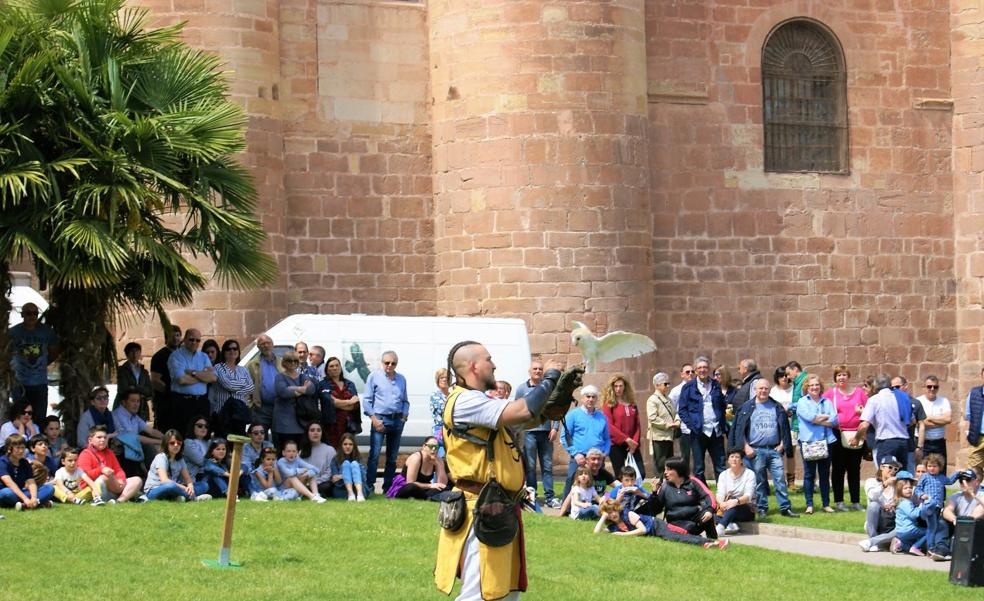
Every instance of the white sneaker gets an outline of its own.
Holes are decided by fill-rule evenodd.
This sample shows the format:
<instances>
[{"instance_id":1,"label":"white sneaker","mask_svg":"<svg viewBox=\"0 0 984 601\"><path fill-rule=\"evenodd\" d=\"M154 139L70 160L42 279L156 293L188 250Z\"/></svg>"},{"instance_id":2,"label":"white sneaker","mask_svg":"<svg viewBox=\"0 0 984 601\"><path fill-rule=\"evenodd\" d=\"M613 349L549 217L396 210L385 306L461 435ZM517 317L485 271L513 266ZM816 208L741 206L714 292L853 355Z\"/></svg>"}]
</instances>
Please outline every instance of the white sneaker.
<instances>
[{"instance_id":1,"label":"white sneaker","mask_svg":"<svg viewBox=\"0 0 984 601\"><path fill-rule=\"evenodd\" d=\"M252 494L250 498L254 501L265 502L269 501L267 495L261 491Z\"/></svg>"},{"instance_id":2,"label":"white sneaker","mask_svg":"<svg viewBox=\"0 0 984 601\"><path fill-rule=\"evenodd\" d=\"M179 496L175 498L175 500L176 502L183 503L187 501L188 499L184 496Z\"/></svg>"},{"instance_id":3,"label":"white sneaker","mask_svg":"<svg viewBox=\"0 0 984 601\"><path fill-rule=\"evenodd\" d=\"M352 502L356 501L356 496L353 494L349 494L347 498L347 501Z\"/></svg>"},{"instance_id":4,"label":"white sneaker","mask_svg":"<svg viewBox=\"0 0 984 601\"><path fill-rule=\"evenodd\" d=\"M364 496L361 493L356 496L356 501L359 502L363 502L366 500Z\"/></svg>"},{"instance_id":5,"label":"white sneaker","mask_svg":"<svg viewBox=\"0 0 984 601\"><path fill-rule=\"evenodd\" d=\"M210 501L213 497L211 495L207 494L202 494L195 497L195 501L198 502Z\"/></svg>"},{"instance_id":6,"label":"white sneaker","mask_svg":"<svg viewBox=\"0 0 984 601\"><path fill-rule=\"evenodd\" d=\"M119 502L115 499L110 499L105 503L109 505L114 505L118 503Z\"/></svg>"},{"instance_id":7,"label":"white sneaker","mask_svg":"<svg viewBox=\"0 0 984 601\"><path fill-rule=\"evenodd\" d=\"M318 504L322 504L326 502L328 500L323 497L319 495L317 495L312 498L312 502L313 501Z\"/></svg>"},{"instance_id":8,"label":"white sneaker","mask_svg":"<svg viewBox=\"0 0 984 601\"><path fill-rule=\"evenodd\" d=\"M286 499L285 497L278 494L279 495L274 496L273 499L275 501L285 501Z\"/></svg>"},{"instance_id":9,"label":"white sneaker","mask_svg":"<svg viewBox=\"0 0 984 601\"><path fill-rule=\"evenodd\" d=\"M736 523L730 523L725 529L725 535L731 535L740 532L740 526Z\"/></svg>"},{"instance_id":10,"label":"white sneaker","mask_svg":"<svg viewBox=\"0 0 984 601\"><path fill-rule=\"evenodd\" d=\"M868 539L864 539L860 541L859 540L858 544L861 549L865 552L869 552L871 548L871 541Z\"/></svg>"},{"instance_id":11,"label":"white sneaker","mask_svg":"<svg viewBox=\"0 0 984 601\"><path fill-rule=\"evenodd\" d=\"M716 525L716 532L718 537L722 537L725 536L725 532L726 532L725 528L721 524L717 524L719 525Z\"/></svg>"}]
</instances>

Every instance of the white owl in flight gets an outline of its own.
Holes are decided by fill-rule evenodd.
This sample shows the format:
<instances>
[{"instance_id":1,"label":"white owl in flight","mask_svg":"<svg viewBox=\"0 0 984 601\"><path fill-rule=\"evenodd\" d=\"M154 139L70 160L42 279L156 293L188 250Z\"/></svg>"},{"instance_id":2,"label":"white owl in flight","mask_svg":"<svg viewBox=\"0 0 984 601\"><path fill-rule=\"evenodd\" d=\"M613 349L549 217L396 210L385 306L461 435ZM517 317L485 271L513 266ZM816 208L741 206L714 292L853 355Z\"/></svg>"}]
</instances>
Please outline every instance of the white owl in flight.
<instances>
[{"instance_id":1,"label":"white owl in flight","mask_svg":"<svg viewBox=\"0 0 984 601\"><path fill-rule=\"evenodd\" d=\"M598 362L605 363L620 359L639 356L656 350L656 345L650 338L644 335L621 331L611 332L600 337L595 337L590 330L583 322L574 321L575 327L572 332L571 337L572 343L580 350L586 366L586 373L594 373Z\"/></svg>"}]
</instances>

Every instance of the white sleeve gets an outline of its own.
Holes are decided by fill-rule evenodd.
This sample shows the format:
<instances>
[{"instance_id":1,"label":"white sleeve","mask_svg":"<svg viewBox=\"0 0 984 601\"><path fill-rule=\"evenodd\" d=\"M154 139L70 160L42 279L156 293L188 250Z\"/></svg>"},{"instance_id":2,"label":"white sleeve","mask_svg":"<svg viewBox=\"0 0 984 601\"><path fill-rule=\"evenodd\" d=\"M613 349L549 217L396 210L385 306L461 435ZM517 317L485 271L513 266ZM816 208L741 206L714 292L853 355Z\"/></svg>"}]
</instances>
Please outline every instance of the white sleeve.
<instances>
[{"instance_id":1,"label":"white sleeve","mask_svg":"<svg viewBox=\"0 0 984 601\"><path fill-rule=\"evenodd\" d=\"M454 405L452 420L455 424L484 427L494 430L497 426L501 415L508 404L512 401L490 397L479 391L468 390L459 394Z\"/></svg>"}]
</instances>

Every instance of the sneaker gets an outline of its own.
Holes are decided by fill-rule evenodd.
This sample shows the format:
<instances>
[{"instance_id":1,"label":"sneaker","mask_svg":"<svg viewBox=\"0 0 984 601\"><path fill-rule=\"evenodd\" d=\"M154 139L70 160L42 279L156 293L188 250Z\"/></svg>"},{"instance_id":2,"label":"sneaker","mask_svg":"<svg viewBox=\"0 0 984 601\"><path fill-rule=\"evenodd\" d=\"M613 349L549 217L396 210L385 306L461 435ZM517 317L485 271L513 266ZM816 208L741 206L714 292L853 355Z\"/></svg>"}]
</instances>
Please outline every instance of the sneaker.
<instances>
[{"instance_id":1,"label":"sneaker","mask_svg":"<svg viewBox=\"0 0 984 601\"><path fill-rule=\"evenodd\" d=\"M896 554L900 553L902 545L901 540L897 538L893 538L890 545L890 549L892 554Z\"/></svg>"},{"instance_id":2,"label":"sneaker","mask_svg":"<svg viewBox=\"0 0 984 601\"><path fill-rule=\"evenodd\" d=\"M180 503L184 503L188 501L188 498L182 495L181 495L177 497L176 496L175 501Z\"/></svg>"},{"instance_id":3,"label":"sneaker","mask_svg":"<svg viewBox=\"0 0 984 601\"><path fill-rule=\"evenodd\" d=\"M76 505L81 505L85 504L85 500L76 497L73 502Z\"/></svg>"},{"instance_id":4,"label":"sneaker","mask_svg":"<svg viewBox=\"0 0 984 601\"><path fill-rule=\"evenodd\" d=\"M279 495L274 496L273 499L275 501L285 501L286 499L286 498L278 494Z\"/></svg>"},{"instance_id":5,"label":"sneaker","mask_svg":"<svg viewBox=\"0 0 984 601\"><path fill-rule=\"evenodd\" d=\"M720 524L716 524L716 530L718 537L722 537L725 536L726 528Z\"/></svg>"},{"instance_id":6,"label":"sneaker","mask_svg":"<svg viewBox=\"0 0 984 601\"><path fill-rule=\"evenodd\" d=\"M351 502L355 502L356 500L356 496L353 494L349 494L347 498L347 501Z\"/></svg>"},{"instance_id":7,"label":"sneaker","mask_svg":"<svg viewBox=\"0 0 984 601\"><path fill-rule=\"evenodd\" d=\"M868 552L871 550L872 544L871 546L871 541L869 539L865 539L858 542L858 544L864 552Z\"/></svg>"},{"instance_id":8,"label":"sneaker","mask_svg":"<svg viewBox=\"0 0 984 601\"><path fill-rule=\"evenodd\" d=\"M736 534L740 532L740 526L736 523L730 523L725 529L725 535L731 535Z\"/></svg>"},{"instance_id":9,"label":"sneaker","mask_svg":"<svg viewBox=\"0 0 984 601\"><path fill-rule=\"evenodd\" d=\"M115 499L111 499L105 503L107 503L109 505L115 505L119 502Z\"/></svg>"},{"instance_id":10,"label":"sneaker","mask_svg":"<svg viewBox=\"0 0 984 601\"><path fill-rule=\"evenodd\" d=\"M364 495L360 493L356 497L356 501L359 502L365 502L366 499L365 499Z\"/></svg>"},{"instance_id":11,"label":"sneaker","mask_svg":"<svg viewBox=\"0 0 984 601\"><path fill-rule=\"evenodd\" d=\"M839 512L845 512L849 511L849 510L847 506L844 502L839 502L835 504L834 509Z\"/></svg>"},{"instance_id":12,"label":"sneaker","mask_svg":"<svg viewBox=\"0 0 984 601\"><path fill-rule=\"evenodd\" d=\"M865 511L865 508L859 503L854 503L849 506L849 510L854 511Z\"/></svg>"},{"instance_id":13,"label":"sneaker","mask_svg":"<svg viewBox=\"0 0 984 601\"><path fill-rule=\"evenodd\" d=\"M801 516L790 508L781 510L780 514L785 517L792 518L798 518Z\"/></svg>"},{"instance_id":14,"label":"sneaker","mask_svg":"<svg viewBox=\"0 0 984 601\"><path fill-rule=\"evenodd\" d=\"M835 513L835 509L829 506L824 506L821 510L825 513Z\"/></svg>"},{"instance_id":15,"label":"sneaker","mask_svg":"<svg viewBox=\"0 0 984 601\"><path fill-rule=\"evenodd\" d=\"M96 496L92 499L91 506L96 507L105 505L105 501L100 497L102 496Z\"/></svg>"},{"instance_id":16,"label":"sneaker","mask_svg":"<svg viewBox=\"0 0 984 601\"><path fill-rule=\"evenodd\" d=\"M208 494L202 494L195 497L195 501L198 502L203 502L212 500L212 496Z\"/></svg>"},{"instance_id":17,"label":"sneaker","mask_svg":"<svg viewBox=\"0 0 984 601\"><path fill-rule=\"evenodd\" d=\"M24 511L25 507L24 507L23 503L18 501L19 502L16 502L14 507L16 512L17 511Z\"/></svg>"},{"instance_id":18,"label":"sneaker","mask_svg":"<svg viewBox=\"0 0 984 601\"><path fill-rule=\"evenodd\" d=\"M560 499L554 497L547 501L546 500L546 504L549 508L554 509L560 509L562 503Z\"/></svg>"},{"instance_id":19,"label":"sneaker","mask_svg":"<svg viewBox=\"0 0 984 601\"><path fill-rule=\"evenodd\" d=\"M728 548L730 544L730 541L725 539L720 539L716 541L716 543L718 548L723 551L724 550Z\"/></svg>"},{"instance_id":20,"label":"sneaker","mask_svg":"<svg viewBox=\"0 0 984 601\"><path fill-rule=\"evenodd\" d=\"M767 510L765 510L759 509L756 514L759 520L760 519L765 519L767 516Z\"/></svg>"},{"instance_id":21,"label":"sneaker","mask_svg":"<svg viewBox=\"0 0 984 601\"><path fill-rule=\"evenodd\" d=\"M262 502L266 502L269 500L266 494L261 491L253 493L250 498L254 501Z\"/></svg>"},{"instance_id":22,"label":"sneaker","mask_svg":"<svg viewBox=\"0 0 984 601\"><path fill-rule=\"evenodd\" d=\"M133 502L138 504L143 503L150 501L146 494L141 494L141 495L131 500Z\"/></svg>"},{"instance_id":23,"label":"sneaker","mask_svg":"<svg viewBox=\"0 0 984 601\"><path fill-rule=\"evenodd\" d=\"M915 546L913 546L909 548L908 553L912 555L923 557L927 556L926 555L921 549Z\"/></svg>"},{"instance_id":24,"label":"sneaker","mask_svg":"<svg viewBox=\"0 0 984 601\"><path fill-rule=\"evenodd\" d=\"M929 558L933 560L934 561L941 562L946 561L945 556L934 551L930 551L928 554Z\"/></svg>"},{"instance_id":25,"label":"sneaker","mask_svg":"<svg viewBox=\"0 0 984 601\"><path fill-rule=\"evenodd\" d=\"M52 507L52 501L49 500L39 505L39 507L49 509Z\"/></svg>"},{"instance_id":26,"label":"sneaker","mask_svg":"<svg viewBox=\"0 0 984 601\"><path fill-rule=\"evenodd\" d=\"M312 499L312 501L318 504L322 504L326 502L328 500L323 497L319 495L315 495Z\"/></svg>"}]
</instances>

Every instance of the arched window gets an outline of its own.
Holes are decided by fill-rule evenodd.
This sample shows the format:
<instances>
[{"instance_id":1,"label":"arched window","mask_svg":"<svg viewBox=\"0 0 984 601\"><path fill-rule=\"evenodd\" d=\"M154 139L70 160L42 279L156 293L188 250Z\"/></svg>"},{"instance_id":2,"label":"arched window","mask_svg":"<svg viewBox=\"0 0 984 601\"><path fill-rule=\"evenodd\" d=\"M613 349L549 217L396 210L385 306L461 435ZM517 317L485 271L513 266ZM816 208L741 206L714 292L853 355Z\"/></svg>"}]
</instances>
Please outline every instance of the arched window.
<instances>
[{"instance_id":1,"label":"arched window","mask_svg":"<svg viewBox=\"0 0 984 601\"><path fill-rule=\"evenodd\" d=\"M762 61L764 143L764 170L772 172L809 172L848 173L848 132L845 64L839 42L827 28L813 21L798 19L782 23L770 33L763 48Z\"/></svg>"}]
</instances>

